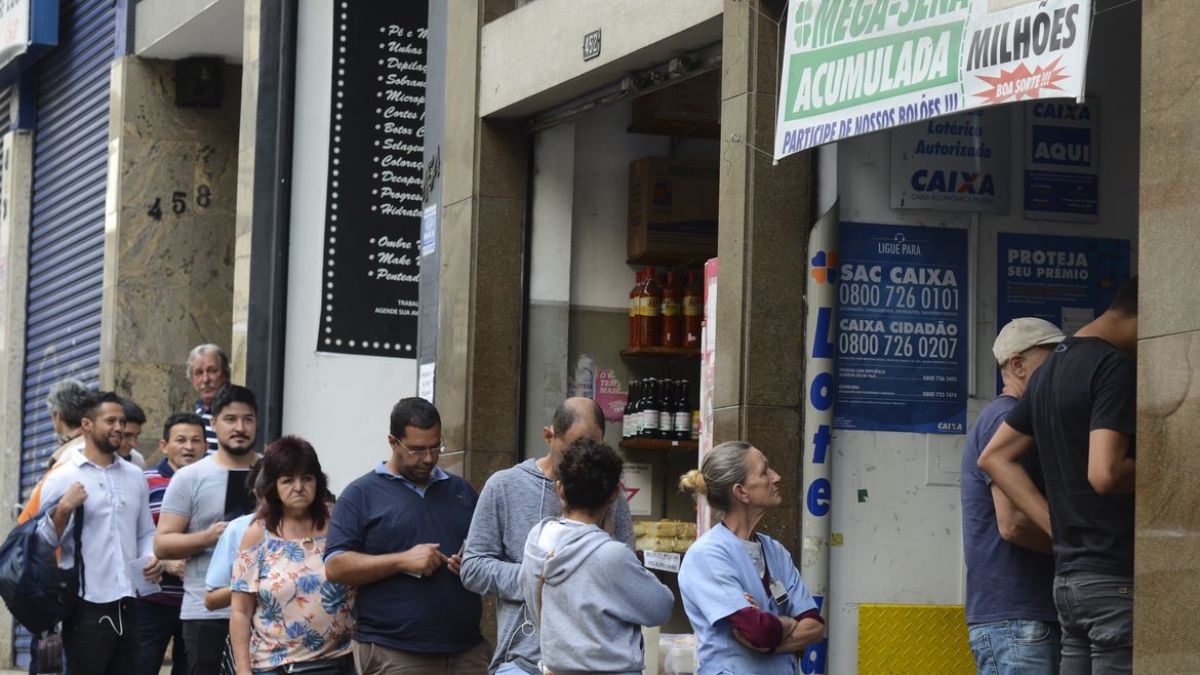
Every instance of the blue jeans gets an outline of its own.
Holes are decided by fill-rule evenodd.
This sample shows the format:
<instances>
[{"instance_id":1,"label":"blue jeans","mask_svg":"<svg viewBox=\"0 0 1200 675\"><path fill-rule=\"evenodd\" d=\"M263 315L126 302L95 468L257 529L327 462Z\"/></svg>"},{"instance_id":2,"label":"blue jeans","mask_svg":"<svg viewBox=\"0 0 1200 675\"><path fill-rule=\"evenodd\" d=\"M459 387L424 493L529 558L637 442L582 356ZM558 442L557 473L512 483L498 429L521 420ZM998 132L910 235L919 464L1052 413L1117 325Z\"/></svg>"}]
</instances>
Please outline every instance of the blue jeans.
<instances>
[{"instance_id":1,"label":"blue jeans","mask_svg":"<svg viewBox=\"0 0 1200 675\"><path fill-rule=\"evenodd\" d=\"M1062 675L1123 675L1132 673L1133 631L1133 598L1134 588L1132 578L1083 572L1056 576L1054 583L1054 599L1063 629L1062 648Z\"/></svg>"},{"instance_id":2,"label":"blue jeans","mask_svg":"<svg viewBox=\"0 0 1200 675\"><path fill-rule=\"evenodd\" d=\"M157 675L160 670L168 644L174 637L171 675L185 675L187 667L179 606L174 607L138 600L136 606L138 629L141 637L139 658L138 675Z\"/></svg>"},{"instance_id":3,"label":"blue jeans","mask_svg":"<svg viewBox=\"0 0 1200 675\"><path fill-rule=\"evenodd\" d=\"M969 640L979 675L1059 675L1060 628L1057 624L1033 620L1009 620L971 625L969 629Z\"/></svg>"}]
</instances>

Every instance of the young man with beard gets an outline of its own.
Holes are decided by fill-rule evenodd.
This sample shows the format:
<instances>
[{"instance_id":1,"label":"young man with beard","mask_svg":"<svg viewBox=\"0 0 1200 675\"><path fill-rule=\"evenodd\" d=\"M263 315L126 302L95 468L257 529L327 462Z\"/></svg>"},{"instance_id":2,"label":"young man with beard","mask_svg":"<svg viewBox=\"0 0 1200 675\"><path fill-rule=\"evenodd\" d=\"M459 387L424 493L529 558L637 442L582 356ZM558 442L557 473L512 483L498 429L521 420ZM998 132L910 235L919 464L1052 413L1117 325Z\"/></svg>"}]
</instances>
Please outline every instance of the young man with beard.
<instances>
[{"instance_id":1,"label":"young man with beard","mask_svg":"<svg viewBox=\"0 0 1200 675\"><path fill-rule=\"evenodd\" d=\"M253 448L255 443L257 406L254 394L243 386L228 385L217 394L212 403L213 425L218 441L218 451L176 472L164 494L154 544L155 554L164 559L185 559L184 592L180 615L190 675L217 675L228 631L229 609L207 610L204 605L205 579L214 547L229 521L254 509L254 499L245 489L246 474L258 457Z\"/></svg>"},{"instance_id":2,"label":"young man with beard","mask_svg":"<svg viewBox=\"0 0 1200 675\"><path fill-rule=\"evenodd\" d=\"M154 528L149 509L147 488L141 471L128 462L118 461L117 453L124 431L124 413L120 398L110 392L93 394L87 401L81 423L84 450L63 456L62 466L47 477L41 494L45 503L59 502L41 524L38 532L49 545L61 547L60 566L72 569L82 557L84 576L78 608L63 628L63 640L70 672L75 675L135 673L140 646L134 604L137 581L129 563L140 560L149 561L139 569L145 578L157 581L163 568L152 552ZM76 551L72 534L75 511L83 505L82 552Z\"/></svg>"}]
</instances>

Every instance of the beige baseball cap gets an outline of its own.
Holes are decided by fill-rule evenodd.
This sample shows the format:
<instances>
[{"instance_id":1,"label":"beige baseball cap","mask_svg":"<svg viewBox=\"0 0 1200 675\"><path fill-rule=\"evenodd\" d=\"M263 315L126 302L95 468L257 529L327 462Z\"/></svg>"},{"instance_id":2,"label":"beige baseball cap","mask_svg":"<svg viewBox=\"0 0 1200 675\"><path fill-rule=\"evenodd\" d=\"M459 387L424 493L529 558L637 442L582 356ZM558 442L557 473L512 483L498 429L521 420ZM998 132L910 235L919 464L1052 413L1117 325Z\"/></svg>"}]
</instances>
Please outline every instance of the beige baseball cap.
<instances>
[{"instance_id":1,"label":"beige baseball cap","mask_svg":"<svg viewBox=\"0 0 1200 675\"><path fill-rule=\"evenodd\" d=\"M1063 341L1066 337L1058 327L1043 319L1032 317L1023 317L1011 320L998 334L993 346L993 354L999 366L1003 366L1011 357L1036 346L1057 344Z\"/></svg>"}]
</instances>

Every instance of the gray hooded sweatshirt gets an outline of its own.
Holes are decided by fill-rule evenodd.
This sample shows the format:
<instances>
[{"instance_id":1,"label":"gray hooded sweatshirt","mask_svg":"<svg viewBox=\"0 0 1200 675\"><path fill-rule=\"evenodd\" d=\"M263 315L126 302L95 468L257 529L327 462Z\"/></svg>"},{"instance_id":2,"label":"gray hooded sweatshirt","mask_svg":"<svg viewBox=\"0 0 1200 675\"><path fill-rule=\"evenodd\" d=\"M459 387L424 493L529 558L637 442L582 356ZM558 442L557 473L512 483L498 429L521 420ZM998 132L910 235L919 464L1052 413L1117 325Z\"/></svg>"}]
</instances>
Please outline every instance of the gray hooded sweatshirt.
<instances>
[{"instance_id":1,"label":"gray hooded sweatshirt","mask_svg":"<svg viewBox=\"0 0 1200 675\"><path fill-rule=\"evenodd\" d=\"M674 593L638 562L634 553L596 526L558 518L547 518L530 531L520 571L520 583L526 602L539 626L542 664L556 675L573 675L577 673L599 673L640 675L645 667L641 626L658 626L669 620L674 604ZM553 529L543 540L543 530Z\"/></svg>"},{"instance_id":2,"label":"gray hooded sweatshirt","mask_svg":"<svg viewBox=\"0 0 1200 675\"><path fill-rule=\"evenodd\" d=\"M497 597L497 623L496 650L488 671L493 674L504 663L513 663L529 674L539 673L537 665L540 659L539 640L532 614L527 611L518 578L528 533L543 519L561 515L561 504L552 481L538 468L533 458L512 467L498 472L489 478L479 496L464 550L461 577L464 587L473 592ZM619 499L611 512L613 539L623 543L632 551L634 543L632 521L627 502Z\"/></svg>"}]
</instances>

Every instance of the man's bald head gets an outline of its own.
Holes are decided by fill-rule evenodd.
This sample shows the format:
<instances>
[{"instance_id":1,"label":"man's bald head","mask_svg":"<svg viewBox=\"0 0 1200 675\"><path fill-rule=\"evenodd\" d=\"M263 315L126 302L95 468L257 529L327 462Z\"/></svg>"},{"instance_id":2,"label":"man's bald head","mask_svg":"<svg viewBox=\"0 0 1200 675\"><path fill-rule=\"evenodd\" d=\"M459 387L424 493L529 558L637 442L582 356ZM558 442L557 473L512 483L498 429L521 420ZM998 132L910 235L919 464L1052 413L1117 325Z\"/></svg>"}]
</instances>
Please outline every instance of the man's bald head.
<instances>
[{"instance_id":1,"label":"man's bald head","mask_svg":"<svg viewBox=\"0 0 1200 675\"><path fill-rule=\"evenodd\" d=\"M561 438L566 436L570 430L578 424L594 425L602 438L605 431L605 419L602 409L594 400L584 397L572 397L565 400L557 406L552 420L551 427L555 435Z\"/></svg>"}]
</instances>

